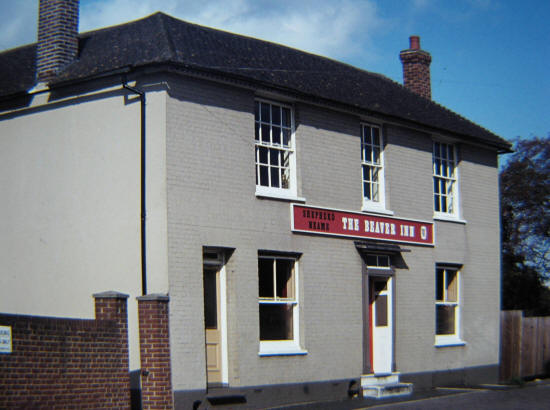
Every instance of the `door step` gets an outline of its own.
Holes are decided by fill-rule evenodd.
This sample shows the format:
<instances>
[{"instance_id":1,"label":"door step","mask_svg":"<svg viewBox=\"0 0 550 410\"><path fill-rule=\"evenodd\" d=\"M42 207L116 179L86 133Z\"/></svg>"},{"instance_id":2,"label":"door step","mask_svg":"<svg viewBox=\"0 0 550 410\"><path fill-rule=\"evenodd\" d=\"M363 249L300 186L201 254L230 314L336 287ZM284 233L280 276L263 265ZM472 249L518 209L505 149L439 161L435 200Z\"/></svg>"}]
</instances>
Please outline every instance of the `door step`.
<instances>
[{"instance_id":1,"label":"door step","mask_svg":"<svg viewBox=\"0 0 550 410\"><path fill-rule=\"evenodd\" d=\"M390 397L403 396L412 394L413 388L412 383L405 383L399 382L399 373L390 373L392 374L374 375L375 374L367 375L363 375L361 378L361 384L362 396L366 398L385 398Z\"/></svg>"}]
</instances>

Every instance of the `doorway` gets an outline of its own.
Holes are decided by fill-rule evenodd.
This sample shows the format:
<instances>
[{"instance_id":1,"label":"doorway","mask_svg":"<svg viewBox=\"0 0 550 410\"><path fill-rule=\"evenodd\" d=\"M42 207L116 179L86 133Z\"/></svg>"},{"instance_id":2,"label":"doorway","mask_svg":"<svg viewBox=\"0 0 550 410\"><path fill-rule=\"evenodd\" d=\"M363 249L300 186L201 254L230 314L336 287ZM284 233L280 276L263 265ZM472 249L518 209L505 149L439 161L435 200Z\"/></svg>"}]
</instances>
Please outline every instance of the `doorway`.
<instances>
[{"instance_id":1,"label":"doorway","mask_svg":"<svg viewBox=\"0 0 550 410\"><path fill-rule=\"evenodd\" d=\"M376 375L386 375L392 373L393 355L393 285L392 276L369 276L369 313L370 341L370 363L372 372Z\"/></svg>"},{"instance_id":2,"label":"doorway","mask_svg":"<svg viewBox=\"0 0 550 410\"><path fill-rule=\"evenodd\" d=\"M225 285L226 279L225 274L224 253L219 251L205 249L203 252L203 275L204 299L205 343L206 367L207 385L210 387L216 387L227 383L227 344L226 333L227 335Z\"/></svg>"}]
</instances>

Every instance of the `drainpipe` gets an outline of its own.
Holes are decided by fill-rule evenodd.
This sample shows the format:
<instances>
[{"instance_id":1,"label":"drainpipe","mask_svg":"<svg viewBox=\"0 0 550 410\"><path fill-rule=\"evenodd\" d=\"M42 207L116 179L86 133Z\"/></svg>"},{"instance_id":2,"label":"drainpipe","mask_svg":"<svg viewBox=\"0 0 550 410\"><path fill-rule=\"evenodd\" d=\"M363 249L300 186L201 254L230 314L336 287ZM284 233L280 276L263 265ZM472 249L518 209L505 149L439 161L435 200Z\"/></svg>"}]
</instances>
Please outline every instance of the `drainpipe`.
<instances>
[{"instance_id":1,"label":"drainpipe","mask_svg":"<svg viewBox=\"0 0 550 410\"><path fill-rule=\"evenodd\" d=\"M140 101L140 118L141 128L140 132L141 136L140 143L141 152L140 165L141 173L140 177L141 187L141 196L140 200L141 204L141 269L142 291L142 295L147 295L147 280L146 257L146 130L145 126L146 116L145 112L146 102L145 92L136 88L129 86L125 77L123 80L123 88L128 90L135 94L139 95Z\"/></svg>"}]
</instances>

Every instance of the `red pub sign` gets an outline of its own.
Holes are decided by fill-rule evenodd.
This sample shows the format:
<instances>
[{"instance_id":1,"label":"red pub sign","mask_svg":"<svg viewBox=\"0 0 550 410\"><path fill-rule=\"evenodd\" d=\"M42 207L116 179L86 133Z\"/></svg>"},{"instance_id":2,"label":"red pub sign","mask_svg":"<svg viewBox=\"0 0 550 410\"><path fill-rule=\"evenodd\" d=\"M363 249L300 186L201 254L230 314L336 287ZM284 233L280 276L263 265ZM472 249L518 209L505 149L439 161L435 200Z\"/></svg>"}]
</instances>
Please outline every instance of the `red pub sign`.
<instances>
[{"instance_id":1,"label":"red pub sign","mask_svg":"<svg viewBox=\"0 0 550 410\"><path fill-rule=\"evenodd\" d=\"M324 235L373 239L387 241L409 243L434 246L434 232L433 223L414 220L381 216L355 212L291 204L291 228L293 232L300 232Z\"/></svg>"}]
</instances>

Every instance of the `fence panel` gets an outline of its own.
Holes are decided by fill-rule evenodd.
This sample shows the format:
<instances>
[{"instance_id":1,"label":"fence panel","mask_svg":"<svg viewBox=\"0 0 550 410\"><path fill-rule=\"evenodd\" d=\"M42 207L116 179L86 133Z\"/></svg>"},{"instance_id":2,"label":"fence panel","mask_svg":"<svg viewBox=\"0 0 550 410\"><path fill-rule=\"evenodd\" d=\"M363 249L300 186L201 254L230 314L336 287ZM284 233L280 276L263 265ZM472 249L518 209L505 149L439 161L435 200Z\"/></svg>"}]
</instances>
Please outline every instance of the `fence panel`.
<instances>
[{"instance_id":1,"label":"fence panel","mask_svg":"<svg viewBox=\"0 0 550 410\"><path fill-rule=\"evenodd\" d=\"M500 375L501 380L506 381L510 380L516 377L521 377L525 378L543 375L550 374L550 317L523 317L522 311L501 311L501 352Z\"/></svg>"}]
</instances>

